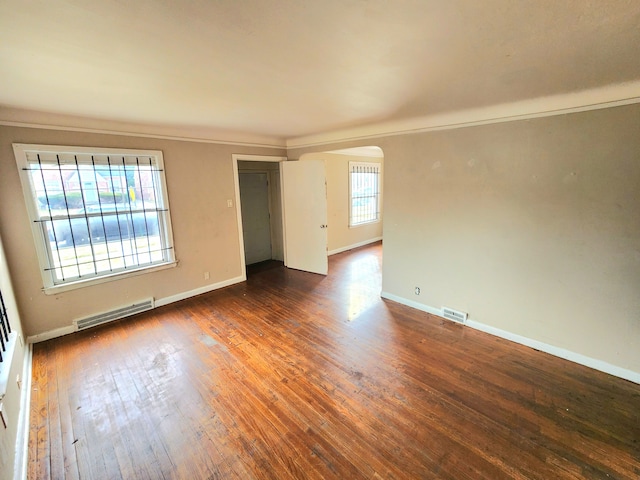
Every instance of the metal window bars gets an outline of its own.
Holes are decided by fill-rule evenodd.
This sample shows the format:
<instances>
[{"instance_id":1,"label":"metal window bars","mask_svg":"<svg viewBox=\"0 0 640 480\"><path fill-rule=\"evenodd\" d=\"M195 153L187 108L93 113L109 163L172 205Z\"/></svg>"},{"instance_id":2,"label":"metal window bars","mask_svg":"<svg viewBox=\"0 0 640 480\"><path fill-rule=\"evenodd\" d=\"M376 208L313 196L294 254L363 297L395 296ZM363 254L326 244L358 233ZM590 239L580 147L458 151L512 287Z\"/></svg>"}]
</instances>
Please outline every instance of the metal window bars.
<instances>
[{"instance_id":1,"label":"metal window bars","mask_svg":"<svg viewBox=\"0 0 640 480\"><path fill-rule=\"evenodd\" d=\"M9 336L11 332L11 328L7 314L6 307L2 296L2 292L0 290L0 363L4 362L5 352L6 352L9 340Z\"/></svg>"},{"instance_id":2,"label":"metal window bars","mask_svg":"<svg viewBox=\"0 0 640 480\"><path fill-rule=\"evenodd\" d=\"M43 269L50 272L54 284L111 274L168 262L173 248L166 233L168 218L158 176L162 171L151 157L102 157L97 160L95 155L83 155L79 161L78 154L45 158L38 154L29 161L27 168L39 217L33 221L39 224L45 241L49 265Z\"/></svg>"},{"instance_id":3,"label":"metal window bars","mask_svg":"<svg viewBox=\"0 0 640 480\"><path fill-rule=\"evenodd\" d=\"M379 220L380 172L380 165L373 163L350 162L350 226L354 226L362 224L374 222Z\"/></svg>"}]
</instances>

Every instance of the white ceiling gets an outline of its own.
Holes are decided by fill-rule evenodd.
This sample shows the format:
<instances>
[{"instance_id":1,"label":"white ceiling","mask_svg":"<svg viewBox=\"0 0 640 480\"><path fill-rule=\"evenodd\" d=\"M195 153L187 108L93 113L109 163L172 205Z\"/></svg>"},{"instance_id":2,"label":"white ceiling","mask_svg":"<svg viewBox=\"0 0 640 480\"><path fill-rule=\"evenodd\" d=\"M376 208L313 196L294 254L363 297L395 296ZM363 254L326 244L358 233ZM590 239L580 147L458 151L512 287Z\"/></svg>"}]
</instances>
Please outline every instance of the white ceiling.
<instances>
[{"instance_id":1,"label":"white ceiling","mask_svg":"<svg viewBox=\"0 0 640 480\"><path fill-rule=\"evenodd\" d=\"M583 91L623 84L627 86L606 98L640 96L640 0L627 0L193 0L1 0L0 5L0 105L5 119L28 118L35 122L97 125L99 121L147 132L192 131L194 136L232 138L235 132L276 142L363 126L404 121Z\"/></svg>"}]
</instances>

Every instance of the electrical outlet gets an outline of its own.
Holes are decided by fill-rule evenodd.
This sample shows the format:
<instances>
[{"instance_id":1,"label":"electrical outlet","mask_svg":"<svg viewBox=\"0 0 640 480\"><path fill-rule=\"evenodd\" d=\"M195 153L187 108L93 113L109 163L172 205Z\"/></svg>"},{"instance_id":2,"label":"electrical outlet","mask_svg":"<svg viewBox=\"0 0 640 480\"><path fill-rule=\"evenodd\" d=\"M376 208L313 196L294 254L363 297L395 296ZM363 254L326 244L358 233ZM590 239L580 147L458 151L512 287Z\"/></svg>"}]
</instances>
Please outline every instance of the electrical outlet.
<instances>
[{"instance_id":1,"label":"electrical outlet","mask_svg":"<svg viewBox=\"0 0 640 480\"><path fill-rule=\"evenodd\" d=\"M228 208L232 208L233 206L233 201L230 199L228 199L227 202L227 206Z\"/></svg>"},{"instance_id":2,"label":"electrical outlet","mask_svg":"<svg viewBox=\"0 0 640 480\"><path fill-rule=\"evenodd\" d=\"M203 275L204 279L207 280L210 278L210 275L208 271L206 272L204 272Z\"/></svg>"},{"instance_id":3,"label":"electrical outlet","mask_svg":"<svg viewBox=\"0 0 640 480\"><path fill-rule=\"evenodd\" d=\"M419 287L415 287L415 295L420 295L420 291L421 291Z\"/></svg>"}]
</instances>

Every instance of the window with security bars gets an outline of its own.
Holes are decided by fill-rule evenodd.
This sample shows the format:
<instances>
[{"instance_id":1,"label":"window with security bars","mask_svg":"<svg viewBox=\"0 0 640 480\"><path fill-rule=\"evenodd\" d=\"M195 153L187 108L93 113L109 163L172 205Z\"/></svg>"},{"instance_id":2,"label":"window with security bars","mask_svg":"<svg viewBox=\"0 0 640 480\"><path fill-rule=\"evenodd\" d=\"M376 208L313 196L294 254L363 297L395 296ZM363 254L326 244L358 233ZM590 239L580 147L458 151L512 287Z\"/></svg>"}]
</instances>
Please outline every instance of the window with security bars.
<instances>
[{"instance_id":1,"label":"window with security bars","mask_svg":"<svg viewBox=\"0 0 640 480\"><path fill-rule=\"evenodd\" d=\"M349 227L380 221L380 164L376 163L360 162L349 162L350 188L350 216Z\"/></svg>"},{"instance_id":2,"label":"window with security bars","mask_svg":"<svg viewBox=\"0 0 640 480\"><path fill-rule=\"evenodd\" d=\"M2 294L0 290L0 365L6 360L6 353L8 349L10 340L11 328L7 314L7 312Z\"/></svg>"},{"instance_id":3,"label":"window with security bars","mask_svg":"<svg viewBox=\"0 0 640 480\"><path fill-rule=\"evenodd\" d=\"M70 147L21 145L15 144L14 149L22 179L24 192L31 218L46 289L175 263L162 156L162 152L94 149Z\"/></svg>"}]
</instances>

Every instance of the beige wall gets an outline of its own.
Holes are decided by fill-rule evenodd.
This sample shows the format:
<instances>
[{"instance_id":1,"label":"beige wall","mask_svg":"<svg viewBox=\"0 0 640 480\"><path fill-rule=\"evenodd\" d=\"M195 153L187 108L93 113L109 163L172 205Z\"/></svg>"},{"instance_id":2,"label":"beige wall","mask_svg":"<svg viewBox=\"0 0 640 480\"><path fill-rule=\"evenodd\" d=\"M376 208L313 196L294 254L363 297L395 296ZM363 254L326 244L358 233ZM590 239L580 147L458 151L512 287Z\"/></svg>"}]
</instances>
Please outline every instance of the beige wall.
<instances>
[{"instance_id":1,"label":"beige wall","mask_svg":"<svg viewBox=\"0 0 640 480\"><path fill-rule=\"evenodd\" d=\"M640 104L566 115L375 139L384 152L384 240L383 289L390 295L436 308L447 306L465 311L477 322L639 373L640 367ZM235 209L227 209L225 200L234 198L231 153L284 155L280 150L33 129L0 127L0 228L26 335L31 335L70 325L71 320L145 297L164 298L240 276L239 248ZM159 149L164 152L179 267L48 297L44 293L10 142L104 146ZM371 140L288 150L289 158L298 158L304 153L372 144ZM212 279L204 281L203 270L209 270ZM415 286L422 288L420 297L413 294Z\"/></svg>"},{"instance_id":2,"label":"beige wall","mask_svg":"<svg viewBox=\"0 0 640 480\"><path fill-rule=\"evenodd\" d=\"M327 192L328 248L329 252L341 251L350 247L359 245L382 236L383 222L381 213L381 221L352 228L349 227L349 162L353 161L383 163L382 158L330 153L310 153L301 157L300 160L324 160L326 168Z\"/></svg>"},{"instance_id":3,"label":"beige wall","mask_svg":"<svg viewBox=\"0 0 640 480\"><path fill-rule=\"evenodd\" d=\"M284 150L122 136L0 126L0 228L26 335L30 336L70 326L75 319L150 297L157 299L168 298L240 277L241 271L236 209L227 207L227 199L235 199L232 157L233 153L285 156ZM150 149L163 150L177 261L177 267L74 290L54 295L45 295L42 291L42 282L11 142L66 145ZM204 271L210 272L210 279L204 280Z\"/></svg>"},{"instance_id":4,"label":"beige wall","mask_svg":"<svg viewBox=\"0 0 640 480\"><path fill-rule=\"evenodd\" d=\"M640 104L588 112L418 134L393 136L375 139L384 152L385 165L383 290L400 298L437 308L446 306L467 312L474 321L635 372L640 372ZM313 149L291 149L288 155L293 159ZM330 149L357 146L358 141L332 145ZM413 294L416 286L421 287L421 296Z\"/></svg>"},{"instance_id":5,"label":"beige wall","mask_svg":"<svg viewBox=\"0 0 640 480\"><path fill-rule=\"evenodd\" d=\"M15 455L21 404L21 391L18 387L17 381L17 375L23 376L24 364L26 360L26 351L18 307L15 298L9 271L1 239L0 240L0 289L12 330L18 335L11 363L6 393L2 400L3 408L3 414L7 423L7 429L0 424L0 456L2 468L0 468L0 480L7 480L12 479L15 466ZM27 411L22 413L26 415Z\"/></svg>"}]
</instances>

